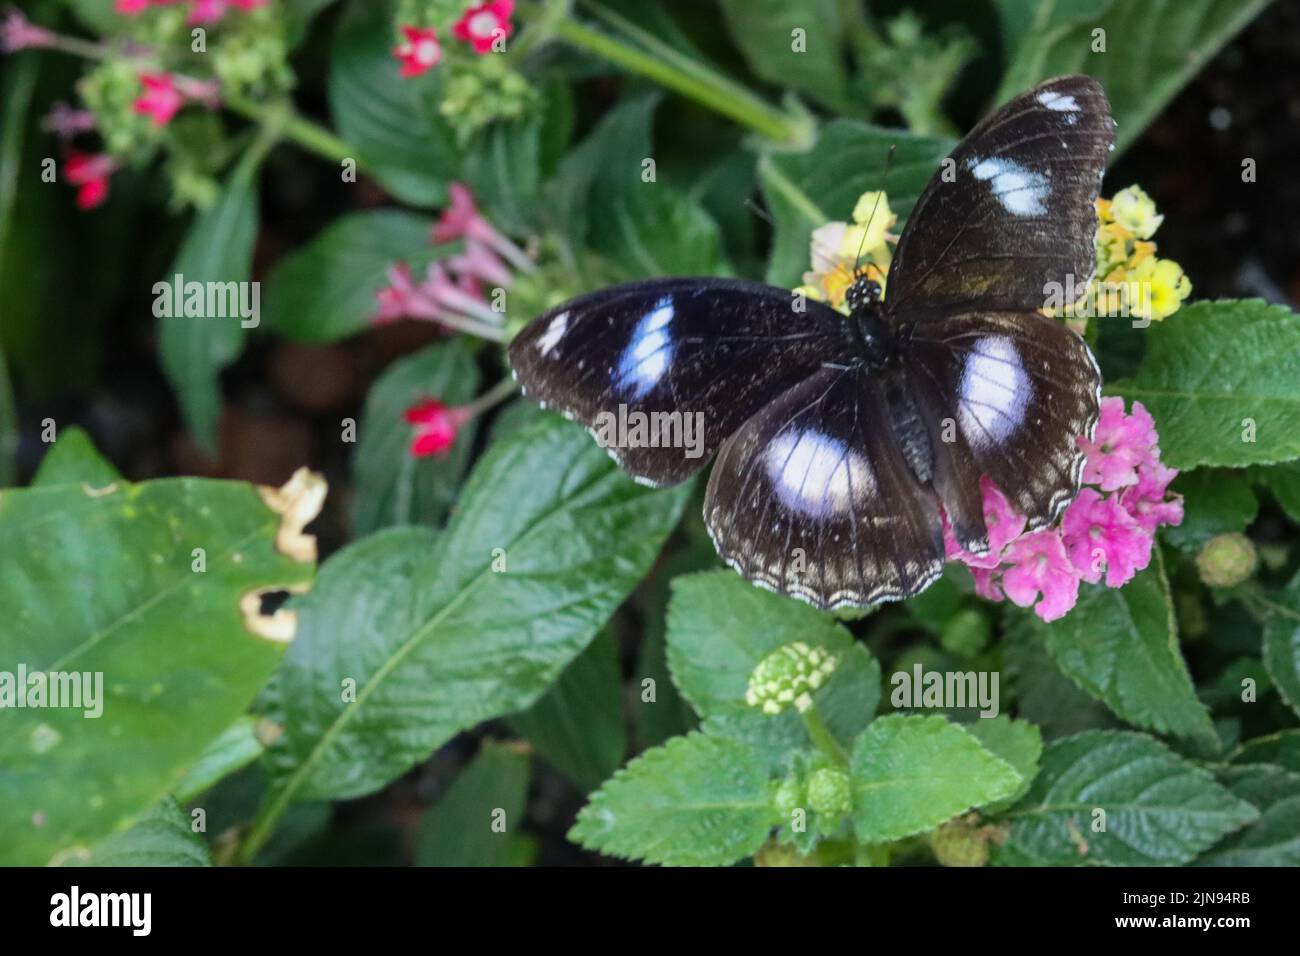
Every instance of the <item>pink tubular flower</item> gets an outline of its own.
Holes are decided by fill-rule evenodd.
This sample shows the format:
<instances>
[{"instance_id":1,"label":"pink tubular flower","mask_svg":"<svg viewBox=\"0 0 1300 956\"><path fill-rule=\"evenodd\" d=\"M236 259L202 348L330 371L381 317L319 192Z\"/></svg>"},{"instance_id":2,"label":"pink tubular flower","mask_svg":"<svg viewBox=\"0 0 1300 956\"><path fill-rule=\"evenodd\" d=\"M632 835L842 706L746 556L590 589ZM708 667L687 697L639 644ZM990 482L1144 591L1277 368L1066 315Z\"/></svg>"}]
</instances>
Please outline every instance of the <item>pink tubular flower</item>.
<instances>
[{"instance_id":1,"label":"pink tubular flower","mask_svg":"<svg viewBox=\"0 0 1300 956\"><path fill-rule=\"evenodd\" d=\"M1070 560L1081 579L1093 583L1099 581L1104 570L1107 586L1117 588L1131 580L1138 570L1144 569L1150 561L1154 538L1138 524L1115 496L1103 498L1094 488L1084 488L1066 511L1061 521L1061 532Z\"/></svg>"},{"instance_id":2,"label":"pink tubular flower","mask_svg":"<svg viewBox=\"0 0 1300 956\"><path fill-rule=\"evenodd\" d=\"M107 198L109 186L109 177L116 168L114 161L105 154L89 155L70 151L65 166L65 172L70 183L78 187L77 206L84 211L97 207Z\"/></svg>"},{"instance_id":3,"label":"pink tubular flower","mask_svg":"<svg viewBox=\"0 0 1300 956\"><path fill-rule=\"evenodd\" d=\"M454 444L459 429L474 415L467 406L449 407L437 399L427 398L406 409L404 416L405 421L414 426L414 433L410 447L410 454L417 458L445 455Z\"/></svg>"},{"instance_id":4,"label":"pink tubular flower","mask_svg":"<svg viewBox=\"0 0 1300 956\"><path fill-rule=\"evenodd\" d=\"M33 48L41 48L50 46L56 38L53 32L31 23L20 11L12 8L6 11L3 22L0 26L0 49L7 53Z\"/></svg>"},{"instance_id":5,"label":"pink tubular flower","mask_svg":"<svg viewBox=\"0 0 1300 956\"><path fill-rule=\"evenodd\" d=\"M1166 501L1168 485L1179 472L1155 460L1140 468L1138 482L1122 490L1120 500L1128 512L1143 529L1152 534L1160 524L1179 525L1184 515L1182 498L1178 496Z\"/></svg>"},{"instance_id":6,"label":"pink tubular flower","mask_svg":"<svg viewBox=\"0 0 1300 956\"><path fill-rule=\"evenodd\" d=\"M145 92L133 102L133 109L137 114L150 116L154 125L159 127L167 125L184 104L184 96L178 91L171 74L141 73L139 78Z\"/></svg>"},{"instance_id":7,"label":"pink tubular flower","mask_svg":"<svg viewBox=\"0 0 1300 956\"><path fill-rule=\"evenodd\" d=\"M1094 439L1090 441L1083 437L1079 438L1079 446L1088 455L1083 476L1085 482L1096 484L1105 492L1135 484L1137 480L1137 467L1149 459L1158 439L1151 416L1139 402L1134 402L1132 413L1125 415L1123 398L1109 397L1101 401L1099 419Z\"/></svg>"},{"instance_id":8,"label":"pink tubular flower","mask_svg":"<svg viewBox=\"0 0 1300 956\"><path fill-rule=\"evenodd\" d=\"M486 241L488 237L485 233L495 231L478 210L469 187L459 182L453 182L448 186L449 205L443 212L434 227L432 235L434 243L444 243L467 237L471 237Z\"/></svg>"},{"instance_id":9,"label":"pink tubular flower","mask_svg":"<svg viewBox=\"0 0 1300 956\"><path fill-rule=\"evenodd\" d=\"M470 7L452 29L453 37L471 44L476 54L482 55L491 52L495 40L499 37L504 39L512 34L513 28L510 18L514 10L514 0L490 0L490 2Z\"/></svg>"},{"instance_id":10,"label":"pink tubular flower","mask_svg":"<svg viewBox=\"0 0 1300 956\"><path fill-rule=\"evenodd\" d=\"M227 0L194 0L186 23L192 25L198 25L216 23L223 19L227 11Z\"/></svg>"},{"instance_id":11,"label":"pink tubular flower","mask_svg":"<svg viewBox=\"0 0 1300 956\"><path fill-rule=\"evenodd\" d=\"M1036 614L1044 621L1052 621L1064 616L1077 602L1079 581L1059 535L1049 530L1040 530L1021 537L1008 546L1006 558L1010 565L1002 572L1001 585L1008 598L1020 607L1033 607Z\"/></svg>"},{"instance_id":12,"label":"pink tubular flower","mask_svg":"<svg viewBox=\"0 0 1300 956\"><path fill-rule=\"evenodd\" d=\"M433 27L421 28L407 25L399 28L404 38L403 42L393 49L393 55L401 62L400 75L407 78L421 75L438 64L442 57L442 49L437 37L436 31Z\"/></svg>"},{"instance_id":13,"label":"pink tubular flower","mask_svg":"<svg viewBox=\"0 0 1300 956\"><path fill-rule=\"evenodd\" d=\"M461 254L449 257L447 263L450 269L462 276L489 283L497 287L507 288L511 283L512 277L507 267L488 245L474 238L466 239L464 250Z\"/></svg>"},{"instance_id":14,"label":"pink tubular flower","mask_svg":"<svg viewBox=\"0 0 1300 956\"><path fill-rule=\"evenodd\" d=\"M62 139L70 139L81 133L88 132L96 128L94 114L87 110L70 108L66 103L58 102L51 108L50 112L42 122L42 128L53 133Z\"/></svg>"},{"instance_id":15,"label":"pink tubular flower","mask_svg":"<svg viewBox=\"0 0 1300 956\"><path fill-rule=\"evenodd\" d=\"M117 14L125 16L135 16L144 12L150 5L150 0L115 0L114 9Z\"/></svg>"}]
</instances>

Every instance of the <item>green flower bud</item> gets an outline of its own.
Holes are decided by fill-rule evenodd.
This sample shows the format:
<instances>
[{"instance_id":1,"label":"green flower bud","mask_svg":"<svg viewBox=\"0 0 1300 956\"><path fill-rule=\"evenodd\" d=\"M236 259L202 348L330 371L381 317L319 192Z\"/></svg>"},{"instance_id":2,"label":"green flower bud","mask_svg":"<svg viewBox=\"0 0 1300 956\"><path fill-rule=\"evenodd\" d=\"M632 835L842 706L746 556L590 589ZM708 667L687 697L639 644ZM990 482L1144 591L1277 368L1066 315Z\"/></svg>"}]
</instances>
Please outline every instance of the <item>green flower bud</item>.
<instances>
[{"instance_id":1,"label":"green flower bud","mask_svg":"<svg viewBox=\"0 0 1300 956\"><path fill-rule=\"evenodd\" d=\"M1195 560L1201 580L1210 587L1228 588L1241 583L1251 576L1256 567L1257 559L1255 547L1249 538L1239 533L1229 533L1215 536L1205 543Z\"/></svg>"},{"instance_id":2,"label":"green flower bud","mask_svg":"<svg viewBox=\"0 0 1300 956\"><path fill-rule=\"evenodd\" d=\"M808 867L821 865L814 856L802 854L796 848L770 840L758 850L753 859L755 865L762 867Z\"/></svg>"},{"instance_id":3,"label":"green flower bud","mask_svg":"<svg viewBox=\"0 0 1300 956\"><path fill-rule=\"evenodd\" d=\"M966 820L959 818L942 825L930 834L929 841L931 848L940 864L947 867L981 867L987 865L989 858L988 842L990 837L990 828L974 826Z\"/></svg>"},{"instance_id":4,"label":"green flower bud","mask_svg":"<svg viewBox=\"0 0 1300 956\"><path fill-rule=\"evenodd\" d=\"M939 639L942 647L952 653L965 657L971 657L980 653L988 644L992 636L991 626L986 615L973 607L957 612L944 626Z\"/></svg>"},{"instance_id":5,"label":"green flower bud","mask_svg":"<svg viewBox=\"0 0 1300 956\"><path fill-rule=\"evenodd\" d=\"M837 817L845 815L851 808L850 782L847 772L837 768L828 767L817 770L810 775L807 786L807 797L809 805L816 813Z\"/></svg>"},{"instance_id":6,"label":"green flower bud","mask_svg":"<svg viewBox=\"0 0 1300 956\"><path fill-rule=\"evenodd\" d=\"M800 640L778 648L761 659L751 675L745 698L747 705L760 708L766 714L779 714L792 705L801 713L812 706L812 693L825 683L837 665L837 659L822 648L812 647Z\"/></svg>"},{"instance_id":7,"label":"green flower bud","mask_svg":"<svg viewBox=\"0 0 1300 956\"><path fill-rule=\"evenodd\" d=\"M773 794L772 804L777 813L786 820L790 818L794 811L804 805L805 797L803 786L798 779L791 777L782 781Z\"/></svg>"}]
</instances>

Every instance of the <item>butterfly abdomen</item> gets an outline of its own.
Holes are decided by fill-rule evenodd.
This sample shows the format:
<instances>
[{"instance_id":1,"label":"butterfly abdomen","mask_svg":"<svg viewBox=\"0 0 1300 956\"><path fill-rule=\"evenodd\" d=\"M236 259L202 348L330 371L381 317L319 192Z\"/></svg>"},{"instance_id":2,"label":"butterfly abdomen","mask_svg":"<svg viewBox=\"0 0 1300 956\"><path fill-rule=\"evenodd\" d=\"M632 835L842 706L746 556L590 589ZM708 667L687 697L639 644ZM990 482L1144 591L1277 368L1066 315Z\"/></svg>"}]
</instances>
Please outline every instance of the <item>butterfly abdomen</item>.
<instances>
[{"instance_id":1,"label":"butterfly abdomen","mask_svg":"<svg viewBox=\"0 0 1300 956\"><path fill-rule=\"evenodd\" d=\"M894 435L904 458L912 472L921 483L926 484L933 478L934 456L929 433L918 407L907 386L903 374L889 374L886 394L890 409L890 418Z\"/></svg>"}]
</instances>

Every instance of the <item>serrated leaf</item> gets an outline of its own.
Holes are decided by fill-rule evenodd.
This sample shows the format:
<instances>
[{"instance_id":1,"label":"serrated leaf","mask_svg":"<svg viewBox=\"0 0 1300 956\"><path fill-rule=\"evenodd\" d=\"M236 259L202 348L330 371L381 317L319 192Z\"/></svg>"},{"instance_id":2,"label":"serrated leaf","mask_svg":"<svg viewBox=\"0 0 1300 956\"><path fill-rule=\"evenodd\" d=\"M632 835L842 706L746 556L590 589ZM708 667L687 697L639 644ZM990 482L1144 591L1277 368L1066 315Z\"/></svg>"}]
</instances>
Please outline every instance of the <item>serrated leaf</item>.
<instances>
[{"instance_id":1,"label":"serrated leaf","mask_svg":"<svg viewBox=\"0 0 1300 956\"><path fill-rule=\"evenodd\" d=\"M954 145L951 140L876 127L853 120L835 120L824 126L815 145L807 152L770 153L761 159L758 173L766 201L776 223L767 281L778 286L796 287L809 267L810 232L830 221L848 221L859 195L870 190L884 189L901 224L940 163ZM891 147L896 148L886 175L887 160Z\"/></svg>"},{"instance_id":2,"label":"serrated leaf","mask_svg":"<svg viewBox=\"0 0 1300 956\"><path fill-rule=\"evenodd\" d=\"M763 656L796 640L830 651L839 661L829 680L813 694L818 712L841 741L847 743L872 719L879 701L881 670L871 653L834 619L802 603L753 586L730 570L681 575L673 581L667 626L668 664L675 684L711 730L760 744L762 752L778 757L810 742L798 715L794 712L766 715L743 702L751 673Z\"/></svg>"},{"instance_id":3,"label":"serrated leaf","mask_svg":"<svg viewBox=\"0 0 1300 956\"><path fill-rule=\"evenodd\" d=\"M1026 796L1004 817L1012 823L1004 846L994 848L994 863L1006 865L1177 865L1187 863L1218 840L1257 818L1255 809L1214 781L1211 775L1146 735L1129 732L1091 731L1050 743L1042 755L1039 773Z\"/></svg>"},{"instance_id":4,"label":"serrated leaf","mask_svg":"<svg viewBox=\"0 0 1300 956\"><path fill-rule=\"evenodd\" d=\"M854 829L859 841L871 843L887 842L929 830L967 810L1011 796L1021 784L1022 777L1012 766L991 752L961 726L938 716L889 715L876 720L855 740L850 763Z\"/></svg>"},{"instance_id":5,"label":"serrated leaf","mask_svg":"<svg viewBox=\"0 0 1300 956\"><path fill-rule=\"evenodd\" d=\"M417 866L490 867L510 865L513 844L520 838L531 768L529 757L516 747L497 744L487 741L470 763L459 774L447 790L424 814L415 838L415 861Z\"/></svg>"},{"instance_id":6,"label":"serrated leaf","mask_svg":"<svg viewBox=\"0 0 1300 956\"><path fill-rule=\"evenodd\" d=\"M1027 791L1036 774L1043 747L1042 735L1038 727L1026 720L1016 720L1002 714L990 719L979 719L961 725L988 750L1011 766L1021 778L1021 783L1013 793L986 808L986 812L993 813L999 812Z\"/></svg>"},{"instance_id":7,"label":"serrated leaf","mask_svg":"<svg viewBox=\"0 0 1300 956\"><path fill-rule=\"evenodd\" d=\"M387 526L413 524L440 525L454 498L469 461L478 424L472 420L458 431L454 445L442 456L415 458L409 453L413 427L402 418L405 410L424 398L435 398L452 407L472 400L479 384L479 373L469 347L460 340L434 344L393 364L375 383L368 394L358 429L358 441L352 463L355 485L352 515L354 536L360 537Z\"/></svg>"},{"instance_id":8,"label":"serrated leaf","mask_svg":"<svg viewBox=\"0 0 1300 956\"><path fill-rule=\"evenodd\" d=\"M279 517L249 485L188 478L115 485L98 491L73 484L0 492L0 661L33 672L80 674L100 675L97 700L79 708L17 708L5 715L0 754L6 799L0 802L0 852L8 863L45 864L57 855L93 844L155 804L181 780L210 743L244 712L281 657L284 643L249 632L248 622L262 630L265 618L246 619L240 605L244 596L267 590L305 587L313 569L276 550ZM195 548L204 548L204 571L195 571ZM88 719L82 714L102 707L101 716Z\"/></svg>"},{"instance_id":9,"label":"serrated leaf","mask_svg":"<svg viewBox=\"0 0 1300 956\"><path fill-rule=\"evenodd\" d=\"M627 736L623 713L623 697L617 645L613 634L606 632L597 636L586 649L572 661L546 693L530 707L507 719L510 727L529 741L541 757L558 768L586 791L594 790L620 766L627 751Z\"/></svg>"},{"instance_id":10,"label":"serrated leaf","mask_svg":"<svg viewBox=\"0 0 1300 956\"><path fill-rule=\"evenodd\" d=\"M1231 755L1231 763L1239 765L1250 764L1273 764L1300 775L1300 729L1288 729L1246 741Z\"/></svg>"},{"instance_id":11,"label":"serrated leaf","mask_svg":"<svg viewBox=\"0 0 1300 956\"><path fill-rule=\"evenodd\" d=\"M77 865L99 867L204 867L212 865L211 855L203 839L193 831L190 817L172 796L167 796L156 806L147 812L128 829L112 836L93 849L88 858L69 861Z\"/></svg>"},{"instance_id":12,"label":"serrated leaf","mask_svg":"<svg viewBox=\"0 0 1300 956\"><path fill-rule=\"evenodd\" d=\"M1172 484L1171 490L1184 496L1184 518L1181 524L1162 528L1163 539L1184 550L1196 551L1212 536L1232 532L1242 532L1254 519L1258 510L1258 503L1247 479L1242 472L1200 468L1180 474Z\"/></svg>"},{"instance_id":13,"label":"serrated leaf","mask_svg":"<svg viewBox=\"0 0 1300 956\"><path fill-rule=\"evenodd\" d=\"M642 753L596 792L580 813L568 837L587 848L613 856L667 865L704 866L728 865L756 852L778 821L769 801L767 768L761 756L746 744L695 732Z\"/></svg>"},{"instance_id":14,"label":"serrated leaf","mask_svg":"<svg viewBox=\"0 0 1300 956\"><path fill-rule=\"evenodd\" d=\"M241 315L177 315L173 304L172 313L158 320L159 360L177 394L184 417L196 444L210 455L216 454L216 429L221 406L219 372L239 355L247 332ZM161 280L167 287L158 293L172 301L175 277L179 275L187 288L192 282L218 284L225 289L250 281L253 251L258 225L258 192L256 180L262 150L255 148L248 152L224 185L214 205L196 216L167 275ZM238 294L233 301L239 303L244 296ZM232 299L226 295L227 310Z\"/></svg>"},{"instance_id":15,"label":"serrated leaf","mask_svg":"<svg viewBox=\"0 0 1300 956\"><path fill-rule=\"evenodd\" d=\"M1179 469L1210 465L1233 467L1284 461L1300 457L1300 324L1300 316L1286 308L1257 300L1201 301L1185 307L1167 321L1153 324L1146 332L1148 345L1144 360L1135 377L1108 385L1107 392L1142 402L1157 422L1163 462Z\"/></svg>"},{"instance_id":16,"label":"serrated leaf","mask_svg":"<svg viewBox=\"0 0 1300 956\"><path fill-rule=\"evenodd\" d=\"M121 479L120 473L96 449L84 429L72 427L63 430L42 460L32 481L33 487L50 487L62 484L83 484L93 489L104 489Z\"/></svg>"},{"instance_id":17,"label":"serrated leaf","mask_svg":"<svg viewBox=\"0 0 1300 956\"><path fill-rule=\"evenodd\" d=\"M626 478L582 430L553 416L498 441L476 464L446 531L435 541L423 529L392 529L351 544L323 566L317 588L297 604L300 631L280 673L277 720L285 730L269 754L277 785L271 810L291 799L337 799L367 793L391 781L459 731L531 705L595 635L649 567L678 518L689 487L650 491ZM343 699L344 680L354 681L354 700Z\"/></svg>"},{"instance_id":18,"label":"serrated leaf","mask_svg":"<svg viewBox=\"0 0 1300 956\"><path fill-rule=\"evenodd\" d=\"M1038 6L1046 13L1020 34L1020 43L1012 54L995 101L1000 103L1050 77L1081 72L1094 76L1105 87L1117 124L1117 151L1126 148L1215 52L1265 7L1269 0L1121 0L1104 4L1062 0ZM1095 48L1098 29L1104 31L1104 52Z\"/></svg>"},{"instance_id":19,"label":"serrated leaf","mask_svg":"<svg viewBox=\"0 0 1300 956\"><path fill-rule=\"evenodd\" d=\"M1084 730L1105 729L1118 726L1118 721L1105 706L1084 691L1063 673L1047 649L1045 639L1018 610L1009 605L1004 611L1005 628L1002 644L1003 664L1017 714L1039 726L1047 740L1074 734Z\"/></svg>"},{"instance_id":20,"label":"serrated leaf","mask_svg":"<svg viewBox=\"0 0 1300 956\"><path fill-rule=\"evenodd\" d=\"M1154 550L1151 564L1121 589L1082 583L1078 604L1065 618L1046 624L1026 610L1009 611L1015 627L1021 627L1043 640L1050 654L1066 675L1127 723L1163 734L1171 734L1213 749L1217 744L1208 712L1198 699L1179 647L1170 594L1158 548Z\"/></svg>"},{"instance_id":21,"label":"serrated leaf","mask_svg":"<svg viewBox=\"0 0 1300 956\"><path fill-rule=\"evenodd\" d=\"M1238 766L1221 767L1215 771L1217 779L1235 795L1253 805L1260 815L1255 822L1222 840L1196 861L1197 866L1300 866L1300 775L1269 765Z\"/></svg>"},{"instance_id":22,"label":"serrated leaf","mask_svg":"<svg viewBox=\"0 0 1300 956\"><path fill-rule=\"evenodd\" d=\"M1300 715L1300 575L1296 575L1281 592L1270 597L1266 606L1269 614L1263 629L1263 660L1269 675L1285 701L1296 713Z\"/></svg>"},{"instance_id":23,"label":"serrated leaf","mask_svg":"<svg viewBox=\"0 0 1300 956\"><path fill-rule=\"evenodd\" d=\"M342 139L359 152L355 159L396 197L414 206L438 206L445 201L447 183L456 176L460 166L460 153L450 126L437 111L438 91L441 80L437 70L418 78L402 78L391 52L397 41L395 7L391 0L352 0L339 19L331 49L327 88L331 115Z\"/></svg>"},{"instance_id":24,"label":"serrated leaf","mask_svg":"<svg viewBox=\"0 0 1300 956\"><path fill-rule=\"evenodd\" d=\"M386 270L399 261L409 265L415 278L422 278L426 265L446 253L446 249L429 247L432 222L428 217L400 210L385 209L352 213L337 218L304 245L282 258L268 277L264 304L265 324L275 332L296 341L312 343L331 342L367 329L377 309L377 292L388 285Z\"/></svg>"},{"instance_id":25,"label":"serrated leaf","mask_svg":"<svg viewBox=\"0 0 1300 956\"><path fill-rule=\"evenodd\" d=\"M755 75L772 83L811 94L825 104L842 109L847 101L848 81L845 60L843 21L838 0L722 0L721 4L728 29ZM795 50L792 38L796 29L802 31L805 47Z\"/></svg>"}]
</instances>

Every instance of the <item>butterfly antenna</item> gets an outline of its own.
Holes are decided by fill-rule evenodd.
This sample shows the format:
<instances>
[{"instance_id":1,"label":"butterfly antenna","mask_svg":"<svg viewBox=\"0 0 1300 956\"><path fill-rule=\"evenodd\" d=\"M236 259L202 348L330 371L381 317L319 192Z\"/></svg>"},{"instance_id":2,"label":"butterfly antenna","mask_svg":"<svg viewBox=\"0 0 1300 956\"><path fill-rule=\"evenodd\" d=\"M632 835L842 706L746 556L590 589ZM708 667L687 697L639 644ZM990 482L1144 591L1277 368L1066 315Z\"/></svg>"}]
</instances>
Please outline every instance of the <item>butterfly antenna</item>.
<instances>
[{"instance_id":1,"label":"butterfly antenna","mask_svg":"<svg viewBox=\"0 0 1300 956\"><path fill-rule=\"evenodd\" d=\"M774 218L751 197L747 197L743 204L752 212L771 226L776 229L776 223Z\"/></svg>"},{"instance_id":2,"label":"butterfly antenna","mask_svg":"<svg viewBox=\"0 0 1300 956\"><path fill-rule=\"evenodd\" d=\"M891 144L886 156L882 178L881 189L877 191L877 195L870 216L865 224L857 255L855 256L854 271L856 273L862 257L865 241L879 206L881 198L885 194L888 179L896 149L896 144Z\"/></svg>"}]
</instances>

